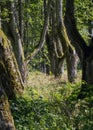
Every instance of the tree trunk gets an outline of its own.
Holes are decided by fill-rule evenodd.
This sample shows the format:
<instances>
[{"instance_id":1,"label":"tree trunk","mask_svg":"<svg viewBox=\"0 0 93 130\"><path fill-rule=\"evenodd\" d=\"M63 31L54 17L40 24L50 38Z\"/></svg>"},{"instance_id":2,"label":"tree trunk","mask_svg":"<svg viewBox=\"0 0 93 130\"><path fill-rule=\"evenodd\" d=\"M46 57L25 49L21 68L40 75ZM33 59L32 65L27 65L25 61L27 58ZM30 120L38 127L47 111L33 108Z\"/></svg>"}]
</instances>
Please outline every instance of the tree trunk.
<instances>
[{"instance_id":1,"label":"tree trunk","mask_svg":"<svg viewBox=\"0 0 93 130\"><path fill-rule=\"evenodd\" d=\"M64 64L64 58L57 58L56 62L55 63L55 77L59 77L60 78L61 77L63 73L63 69L64 65L63 62Z\"/></svg>"},{"instance_id":2,"label":"tree trunk","mask_svg":"<svg viewBox=\"0 0 93 130\"><path fill-rule=\"evenodd\" d=\"M93 59L84 59L83 61L82 74L82 80L85 81L87 81L85 82L91 85L93 85Z\"/></svg>"},{"instance_id":3,"label":"tree trunk","mask_svg":"<svg viewBox=\"0 0 93 130\"><path fill-rule=\"evenodd\" d=\"M22 94L23 88L23 84L19 70L17 64L11 45L9 41L2 31L0 29L0 130L15 130L15 128L12 115L11 114L10 108L9 106L8 99L12 99L16 97L17 94Z\"/></svg>"},{"instance_id":4,"label":"tree trunk","mask_svg":"<svg viewBox=\"0 0 93 130\"><path fill-rule=\"evenodd\" d=\"M19 22L19 28L18 26L19 29L19 33L22 41L23 43L23 11L22 4L22 0L18 0L18 6L19 6L18 10Z\"/></svg>"},{"instance_id":5,"label":"tree trunk","mask_svg":"<svg viewBox=\"0 0 93 130\"><path fill-rule=\"evenodd\" d=\"M83 98L87 96L89 96L87 97L93 96L93 53L92 56L91 54L92 58L88 57L89 58L85 58L83 59L82 68L82 83L83 81L81 88L80 94L79 94L78 98Z\"/></svg>"},{"instance_id":6,"label":"tree trunk","mask_svg":"<svg viewBox=\"0 0 93 130\"><path fill-rule=\"evenodd\" d=\"M80 34L79 33L76 26L76 23L74 15L74 0L66 0L66 6L65 21L66 28L68 36L71 42L75 48L76 51L80 59L82 66L82 80L83 82L81 88L80 94L79 94L78 98L83 98L88 95L89 97L91 92L92 94L93 89L93 44L91 41L88 47L86 43Z\"/></svg>"},{"instance_id":7,"label":"tree trunk","mask_svg":"<svg viewBox=\"0 0 93 130\"><path fill-rule=\"evenodd\" d=\"M15 97L16 93L17 93L21 94L23 89L23 84L20 73L18 67L14 54L12 50L12 47L9 41L2 31L0 29L0 40L1 38L0 43L0 65L2 69L0 69L0 72L2 84L6 93L8 97L8 98L13 99L11 98Z\"/></svg>"},{"instance_id":8,"label":"tree trunk","mask_svg":"<svg viewBox=\"0 0 93 130\"><path fill-rule=\"evenodd\" d=\"M55 77L61 77L62 73L62 69L64 58L62 57L63 53L62 45L61 44L57 31L57 23L56 19L57 21L56 16L56 1L52 1L52 6L49 19L49 23L51 30L51 32L48 32L47 30L46 40L48 51L50 62L50 69L53 75L54 73ZM44 7L46 7L45 5Z\"/></svg>"},{"instance_id":9,"label":"tree trunk","mask_svg":"<svg viewBox=\"0 0 93 130\"><path fill-rule=\"evenodd\" d=\"M56 0L56 4L57 8L56 6L57 10L57 21L58 33L62 46L64 55L66 56L67 66L68 79L71 83L72 82L75 80L76 74L76 65L74 55L73 51L74 53L74 49L69 40L68 37L65 27L62 15L62 0Z\"/></svg>"},{"instance_id":10,"label":"tree trunk","mask_svg":"<svg viewBox=\"0 0 93 130\"><path fill-rule=\"evenodd\" d=\"M17 61L20 72L22 76L23 82L25 80L25 76L24 78L25 74L25 66L24 57L24 53L22 45L22 41L20 33L22 32L20 32L21 30L19 32L18 23L17 12L14 0L10 2L10 13L11 11L10 17L9 28L11 32L12 36L9 38L11 38L13 43L13 47Z\"/></svg>"},{"instance_id":11,"label":"tree trunk","mask_svg":"<svg viewBox=\"0 0 93 130\"><path fill-rule=\"evenodd\" d=\"M54 41L52 39L51 35L47 33L46 37L46 41L48 50L48 53L50 61L50 70L52 73L52 75L53 73L55 77L61 77L62 73L62 68L64 60L64 57L60 58L62 57L57 57L57 56L54 45Z\"/></svg>"},{"instance_id":12,"label":"tree trunk","mask_svg":"<svg viewBox=\"0 0 93 130\"><path fill-rule=\"evenodd\" d=\"M69 51L66 55L67 71L67 73L69 82L74 82L76 77L77 77L77 58L78 58L76 53L74 49L73 51L70 47L69 50Z\"/></svg>"},{"instance_id":13,"label":"tree trunk","mask_svg":"<svg viewBox=\"0 0 93 130\"><path fill-rule=\"evenodd\" d=\"M2 86L1 79L1 75L0 77L0 130L15 130L15 128L13 118L11 114L11 113L8 101L7 97ZM0 68L1 70L1 66Z\"/></svg>"},{"instance_id":14,"label":"tree trunk","mask_svg":"<svg viewBox=\"0 0 93 130\"><path fill-rule=\"evenodd\" d=\"M0 30L1 28L1 15L0 17ZM0 15L1 13L1 5L0 7Z\"/></svg>"},{"instance_id":15,"label":"tree trunk","mask_svg":"<svg viewBox=\"0 0 93 130\"><path fill-rule=\"evenodd\" d=\"M50 35L47 33L46 36L46 42L48 51L48 55L50 62L50 70L52 73L53 74L54 74L55 68L55 54L53 42Z\"/></svg>"}]
</instances>

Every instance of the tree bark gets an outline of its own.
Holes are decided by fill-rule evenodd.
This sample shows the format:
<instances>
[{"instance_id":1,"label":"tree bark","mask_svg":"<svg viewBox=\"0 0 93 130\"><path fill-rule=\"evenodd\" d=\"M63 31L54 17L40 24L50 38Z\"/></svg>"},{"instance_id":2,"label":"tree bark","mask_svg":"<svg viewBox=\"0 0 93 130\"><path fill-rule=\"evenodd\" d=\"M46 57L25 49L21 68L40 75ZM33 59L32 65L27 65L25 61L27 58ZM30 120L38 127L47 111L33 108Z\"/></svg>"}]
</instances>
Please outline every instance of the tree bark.
<instances>
[{"instance_id":1,"label":"tree bark","mask_svg":"<svg viewBox=\"0 0 93 130\"><path fill-rule=\"evenodd\" d=\"M66 56L67 72L69 82L75 82L75 78L77 77L77 62L78 58L76 53L74 49L73 51L70 47L69 50Z\"/></svg>"},{"instance_id":2,"label":"tree bark","mask_svg":"<svg viewBox=\"0 0 93 130\"><path fill-rule=\"evenodd\" d=\"M11 114L10 108L7 97L2 86L1 80L2 82L1 75L0 77L0 130L15 130L15 128L13 118ZM1 70L1 65L0 68Z\"/></svg>"},{"instance_id":3,"label":"tree bark","mask_svg":"<svg viewBox=\"0 0 93 130\"><path fill-rule=\"evenodd\" d=\"M0 17L0 30L1 28L1 15ZM0 6L0 15L1 13L1 4Z\"/></svg>"},{"instance_id":4,"label":"tree bark","mask_svg":"<svg viewBox=\"0 0 93 130\"><path fill-rule=\"evenodd\" d=\"M19 22L19 28L18 26L19 29L19 33L22 41L23 43L23 11L22 4L22 0L18 0L18 6L19 6L18 10Z\"/></svg>"},{"instance_id":5,"label":"tree bark","mask_svg":"<svg viewBox=\"0 0 93 130\"><path fill-rule=\"evenodd\" d=\"M0 40L1 38L0 45L0 65L2 69L0 69L0 72L2 84L6 93L8 97L8 98L12 99L17 93L21 94L23 89L23 84L22 80L18 67L15 57L13 52L12 47L9 41L2 31L0 29Z\"/></svg>"},{"instance_id":6,"label":"tree bark","mask_svg":"<svg viewBox=\"0 0 93 130\"><path fill-rule=\"evenodd\" d=\"M10 108L9 104L8 99L12 99L16 97L17 94L22 94L23 88L23 84L20 73L18 67L15 56L13 52L12 47L9 41L5 35L4 34L2 30L0 28L0 130L15 130L15 128L13 118L11 114Z\"/></svg>"},{"instance_id":7,"label":"tree bark","mask_svg":"<svg viewBox=\"0 0 93 130\"><path fill-rule=\"evenodd\" d=\"M22 76L23 81L25 80L25 76L24 78L25 72L25 65L24 58L25 60L24 56L24 53L22 45L22 41L21 37L22 33L20 36L21 31L20 33L21 29L19 32L18 23L18 19L17 12L16 8L15 3L16 2L12 1L10 3L10 13L11 11L10 15L10 19L9 28L11 32L12 36L13 37L9 37L11 38L13 43L14 43L13 46L13 47L17 61L20 72Z\"/></svg>"},{"instance_id":8,"label":"tree bark","mask_svg":"<svg viewBox=\"0 0 93 130\"><path fill-rule=\"evenodd\" d=\"M83 57L83 53L87 51L87 46L84 40L80 34L79 33L76 26L76 21L74 15L74 0L66 0L66 10L64 20L66 28L67 34L69 38L69 39L75 48L76 51L81 61L82 61Z\"/></svg>"}]
</instances>

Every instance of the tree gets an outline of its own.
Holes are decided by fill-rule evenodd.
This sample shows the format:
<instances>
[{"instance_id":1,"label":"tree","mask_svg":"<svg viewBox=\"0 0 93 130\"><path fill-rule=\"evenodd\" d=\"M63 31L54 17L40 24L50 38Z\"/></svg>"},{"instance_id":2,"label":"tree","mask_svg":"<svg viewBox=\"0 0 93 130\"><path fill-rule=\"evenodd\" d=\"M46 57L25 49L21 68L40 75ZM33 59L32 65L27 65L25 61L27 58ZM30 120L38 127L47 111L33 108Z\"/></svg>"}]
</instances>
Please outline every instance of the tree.
<instances>
[{"instance_id":1,"label":"tree","mask_svg":"<svg viewBox=\"0 0 93 130\"><path fill-rule=\"evenodd\" d=\"M21 73L23 81L26 79L24 77L25 73L25 69L24 69L25 67L24 58L25 60L24 56L24 52L22 42L23 42L22 35L22 28L20 31L19 24L21 27L20 23L20 19L22 18L19 18L20 14L18 17L18 13L17 6L18 2L13 0L14 1L8 1L6 0L5 3L1 2L1 12L2 24L2 28L8 37L11 41L13 47L14 53L16 57L19 69ZM6 15L3 14L5 13Z\"/></svg>"},{"instance_id":2,"label":"tree","mask_svg":"<svg viewBox=\"0 0 93 130\"><path fill-rule=\"evenodd\" d=\"M62 0L60 1L56 1L56 0L52 2L52 6L50 14L50 21L49 19L50 23L49 30L47 33L46 38L47 48L48 46L49 57L51 65L51 69L52 73L56 76L54 77L60 77L62 74L62 67L64 62L64 58L66 58L67 65L68 79L71 83L72 82L75 80L76 74L76 62L75 53L74 53L75 51L71 44L70 43L68 37L66 33L66 31L62 15Z\"/></svg>"},{"instance_id":3,"label":"tree","mask_svg":"<svg viewBox=\"0 0 93 130\"><path fill-rule=\"evenodd\" d=\"M23 88L23 84L22 80L18 67L15 56L13 52L12 47L9 40L7 38L1 29L0 30L0 129L1 129L5 130L3 129L15 130L13 119L11 114L10 107L8 101L8 99L12 99L15 98L17 94L22 94Z\"/></svg>"},{"instance_id":4,"label":"tree","mask_svg":"<svg viewBox=\"0 0 93 130\"><path fill-rule=\"evenodd\" d=\"M74 82L76 77L76 68L77 70L76 66L76 62L75 53L74 54L75 51L69 40L67 35L65 26L64 21L62 15L63 17L63 13L62 9L63 11L63 6L62 5L63 1L61 0L57 0L59 1L56 0L57 11L57 26L58 34L62 45L63 51L63 52L66 58L67 68L68 79L70 82Z\"/></svg>"},{"instance_id":5,"label":"tree","mask_svg":"<svg viewBox=\"0 0 93 130\"><path fill-rule=\"evenodd\" d=\"M74 14L75 14L74 11L74 0L66 0L66 6L65 21L66 28L68 36L71 42L75 48L78 55L80 59L82 66L82 81L86 82L84 83L86 84L82 84L81 92L80 93L79 97L82 98L87 94L90 94L91 92L92 87L91 90L88 86L89 84L89 86L93 85L93 47L92 43L93 45L92 41L88 46L85 41L82 37L78 31L76 26L76 22ZM82 93L85 92L87 93Z\"/></svg>"},{"instance_id":6,"label":"tree","mask_svg":"<svg viewBox=\"0 0 93 130\"><path fill-rule=\"evenodd\" d=\"M20 23L22 20L22 18L20 18L21 13L19 16L19 21L18 19L16 5L14 1L13 1L11 2L10 3L10 13L11 11L10 16L10 22L9 27L11 31L12 35L11 39L13 40L14 44L13 48L14 48L15 55L18 63L19 69L23 78L24 81L25 79L24 74L25 76L24 68L25 64L24 66L25 62L24 64L24 53L22 43L22 25L20 25Z\"/></svg>"},{"instance_id":7,"label":"tree","mask_svg":"<svg viewBox=\"0 0 93 130\"><path fill-rule=\"evenodd\" d=\"M62 70L64 59L62 47L57 31L57 26L56 11L56 1L52 1L52 7L50 12L49 23L49 30L47 31L46 38L46 42L48 50L48 54L50 61L50 70L52 73L53 75L54 73L55 77L61 77L62 73Z\"/></svg>"}]
</instances>

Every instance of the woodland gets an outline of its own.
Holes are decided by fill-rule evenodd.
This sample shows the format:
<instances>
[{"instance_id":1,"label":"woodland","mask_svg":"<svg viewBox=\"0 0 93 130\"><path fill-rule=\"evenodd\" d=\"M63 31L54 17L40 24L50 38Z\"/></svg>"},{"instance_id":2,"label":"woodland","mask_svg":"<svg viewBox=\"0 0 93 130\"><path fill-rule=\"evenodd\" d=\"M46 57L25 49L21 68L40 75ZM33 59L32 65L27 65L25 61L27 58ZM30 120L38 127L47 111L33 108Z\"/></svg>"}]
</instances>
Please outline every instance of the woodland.
<instances>
[{"instance_id":1,"label":"woodland","mask_svg":"<svg viewBox=\"0 0 93 130\"><path fill-rule=\"evenodd\" d=\"M0 0L0 130L93 130L93 0Z\"/></svg>"}]
</instances>

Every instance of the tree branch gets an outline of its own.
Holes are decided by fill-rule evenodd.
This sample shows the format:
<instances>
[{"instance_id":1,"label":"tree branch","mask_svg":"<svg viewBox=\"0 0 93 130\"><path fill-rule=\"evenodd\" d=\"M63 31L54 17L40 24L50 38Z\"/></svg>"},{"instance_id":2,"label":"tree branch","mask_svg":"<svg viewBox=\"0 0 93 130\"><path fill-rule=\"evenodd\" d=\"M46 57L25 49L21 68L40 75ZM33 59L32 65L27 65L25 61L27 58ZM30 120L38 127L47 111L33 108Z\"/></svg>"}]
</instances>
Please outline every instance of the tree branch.
<instances>
[{"instance_id":1,"label":"tree branch","mask_svg":"<svg viewBox=\"0 0 93 130\"><path fill-rule=\"evenodd\" d=\"M50 7L52 0L49 0L47 6L47 10L45 18L43 27L40 39L39 43L35 48L33 52L29 55L27 56L26 61L27 64L32 60L37 53L41 50L44 45L46 33L48 28L49 17L50 11Z\"/></svg>"}]
</instances>

